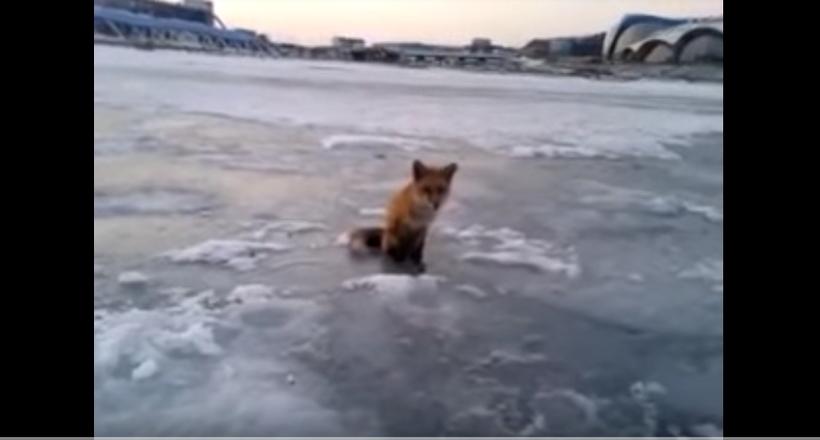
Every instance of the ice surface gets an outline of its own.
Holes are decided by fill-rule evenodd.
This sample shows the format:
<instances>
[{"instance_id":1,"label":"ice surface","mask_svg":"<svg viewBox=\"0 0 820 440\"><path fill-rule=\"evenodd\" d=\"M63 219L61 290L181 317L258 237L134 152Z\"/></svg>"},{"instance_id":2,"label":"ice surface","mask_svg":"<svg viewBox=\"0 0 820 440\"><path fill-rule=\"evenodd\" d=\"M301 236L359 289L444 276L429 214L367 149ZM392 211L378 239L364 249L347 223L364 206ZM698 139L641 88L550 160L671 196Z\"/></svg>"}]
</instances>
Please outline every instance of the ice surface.
<instances>
[{"instance_id":1,"label":"ice surface","mask_svg":"<svg viewBox=\"0 0 820 440\"><path fill-rule=\"evenodd\" d=\"M322 140L323 147L327 149L352 148L398 148L410 152L417 151L422 148L430 148L430 143L422 140L398 137L363 135L333 135Z\"/></svg>"},{"instance_id":2,"label":"ice surface","mask_svg":"<svg viewBox=\"0 0 820 440\"><path fill-rule=\"evenodd\" d=\"M264 302L269 300L274 296L274 291L271 287L259 284L252 284L248 285L242 285L235 288L228 294L227 298L229 301L233 301L245 304Z\"/></svg>"},{"instance_id":3,"label":"ice surface","mask_svg":"<svg viewBox=\"0 0 820 440\"><path fill-rule=\"evenodd\" d=\"M712 424L703 424L693 425L690 429L693 433L701 437L712 438L724 438L723 430Z\"/></svg>"},{"instance_id":4,"label":"ice surface","mask_svg":"<svg viewBox=\"0 0 820 440\"><path fill-rule=\"evenodd\" d=\"M125 360L133 365L129 376L141 376L155 367L143 364L152 360L158 366L165 357L179 353L188 354L217 354L221 351L215 344L209 329L204 325L207 321L204 317L185 315L170 316L154 312L133 310L123 313L107 314L95 323L95 342L94 346L95 362L95 376L102 374L112 374Z\"/></svg>"},{"instance_id":5,"label":"ice surface","mask_svg":"<svg viewBox=\"0 0 820 440\"><path fill-rule=\"evenodd\" d=\"M94 353L95 399L95 431L106 434L121 433L144 434L150 436L190 434L209 435L223 431L260 435L279 433L326 436L345 432L336 413L322 407L300 390L294 373L288 373L281 361L272 356L260 362L248 354L227 351L217 337L217 330L234 328L241 333L241 324L228 321L232 315L200 306L203 299L213 297L214 291L205 291L167 310L131 310L124 312L95 312ZM282 300L296 315L306 310L304 301ZM245 298L262 290L257 286L245 285L238 288ZM250 305L230 303L226 306L241 311ZM272 374L282 374L282 386L270 378ZM135 382L132 386L124 383L123 378Z\"/></svg>"},{"instance_id":6,"label":"ice surface","mask_svg":"<svg viewBox=\"0 0 820 440\"><path fill-rule=\"evenodd\" d=\"M158 294L165 295L176 298L181 298L189 294L193 291L191 288L185 287L178 286L174 287L170 287L158 289Z\"/></svg>"},{"instance_id":7,"label":"ice surface","mask_svg":"<svg viewBox=\"0 0 820 440\"><path fill-rule=\"evenodd\" d=\"M417 276L394 274L376 274L369 276L347 280L342 283L342 287L347 290L354 291L365 291L380 294L402 295L417 291L427 291L434 290L444 281L442 277L424 274Z\"/></svg>"},{"instance_id":8,"label":"ice surface","mask_svg":"<svg viewBox=\"0 0 820 440\"><path fill-rule=\"evenodd\" d=\"M644 276L639 273L630 273L627 277L629 280L634 282L639 283L644 281Z\"/></svg>"},{"instance_id":9,"label":"ice surface","mask_svg":"<svg viewBox=\"0 0 820 440\"><path fill-rule=\"evenodd\" d=\"M357 63L249 59L95 47L95 195L99 214L140 214L95 216L95 264L105 264L115 283L96 282L94 316L95 434L110 436L421 436L484 435L653 436L675 423L689 436L692 423L711 422L722 428L722 366L722 313L722 298L707 287L722 286L722 86L646 82L616 83L581 79L469 73L436 69L403 69ZM452 204L433 229L426 259L436 276L378 274L379 259L349 259L344 249L315 246L354 226L376 225L383 212L372 196L394 190L407 177L409 156L459 162L464 171L454 187ZM137 311L115 282L118 268L142 268L151 274ZM638 376L660 381L671 391L662 397L675 411L648 399L636 399L629 386ZM206 216L189 215L199 207L210 209ZM284 270L300 264L316 265L299 270ZM690 270L697 281L677 276ZM524 266L535 274L503 267ZM162 259L149 258L174 247Z\"/></svg>"},{"instance_id":10,"label":"ice surface","mask_svg":"<svg viewBox=\"0 0 820 440\"><path fill-rule=\"evenodd\" d=\"M488 229L480 225L472 225L463 229L458 229L450 227L444 229L444 233L469 244L476 245L483 239L495 241L490 251L472 251L461 254L461 260L481 264L495 264L503 266L525 268L546 273L558 273L572 279L580 276L581 270L577 256L572 248L561 248L543 240L529 239L522 233L509 228Z\"/></svg>"},{"instance_id":11,"label":"ice surface","mask_svg":"<svg viewBox=\"0 0 820 440\"><path fill-rule=\"evenodd\" d=\"M361 208L358 212L360 216L371 217L383 217L386 213L386 208Z\"/></svg>"},{"instance_id":12,"label":"ice surface","mask_svg":"<svg viewBox=\"0 0 820 440\"><path fill-rule=\"evenodd\" d=\"M509 150L509 155L516 158L552 158L575 159L588 159L592 158L612 160L631 157L641 157L671 160L681 159L679 155L666 149L661 145L641 144L634 146L611 143L601 140L596 143L591 140L586 140L584 145L575 146L553 145L523 146L515 146Z\"/></svg>"},{"instance_id":13,"label":"ice surface","mask_svg":"<svg viewBox=\"0 0 820 440\"><path fill-rule=\"evenodd\" d=\"M149 282L149 278L141 272L133 271L121 273L118 277L118 282L123 285L134 286L141 286Z\"/></svg>"},{"instance_id":14,"label":"ice surface","mask_svg":"<svg viewBox=\"0 0 820 440\"><path fill-rule=\"evenodd\" d=\"M175 263L190 263L221 264L239 270L249 270L254 268L258 262L270 253L284 252L291 249L291 246L273 242L254 242L238 240L221 240L213 239L185 249L173 250L161 255Z\"/></svg>"},{"instance_id":15,"label":"ice surface","mask_svg":"<svg viewBox=\"0 0 820 440\"><path fill-rule=\"evenodd\" d=\"M185 191L165 189L142 189L123 193L98 193L94 195L94 210L95 216L127 215L144 214L170 214L175 213L186 214L197 213L215 207L215 203L206 195Z\"/></svg>"},{"instance_id":16,"label":"ice surface","mask_svg":"<svg viewBox=\"0 0 820 440\"><path fill-rule=\"evenodd\" d=\"M144 106L172 106L182 109L278 123L289 120L292 124L346 127L357 132L387 132L414 138L458 138L506 156L514 145L538 149L551 154L570 154L564 149L544 149L538 140L549 139L549 144L582 148L582 155L594 154L667 158L676 157L661 143L696 133L723 132L722 101L723 85L689 85L642 82L619 83L590 81L577 78L556 78L514 75L484 75L448 70L409 71L373 66L345 66L341 69L306 69L303 63L285 60L264 64L240 62L222 65L211 59L192 65L170 57L113 48L95 47L95 71L106 72L127 67L144 70L144 79L132 78L128 83L105 77L95 78L95 96L116 96L118 101L142 102ZM392 140L346 135L324 142L334 146L346 143L397 144ZM175 81L173 89L150 87L151 76L181 77L179 71L185 71L187 81ZM715 102L711 111L688 111L687 101L695 98ZM634 106L619 106L628 97L642 104ZM413 93L421 86L433 89L436 93ZM670 111L670 102L676 102L684 111ZM316 86L328 82L340 86L331 88ZM266 87L283 81L285 86ZM359 82L369 83L368 87L358 87ZM398 143L415 149L416 144ZM220 81L209 81L216 74Z\"/></svg>"},{"instance_id":17,"label":"ice surface","mask_svg":"<svg viewBox=\"0 0 820 440\"><path fill-rule=\"evenodd\" d=\"M688 279L698 279L713 283L712 289L716 292L723 293L723 261L715 259L706 259L697 263L692 267L682 271L677 275L681 278Z\"/></svg>"},{"instance_id":18,"label":"ice surface","mask_svg":"<svg viewBox=\"0 0 820 440\"><path fill-rule=\"evenodd\" d=\"M485 291L475 286L469 285L460 285L455 287L456 291L464 293L475 298L482 299L487 297L489 295Z\"/></svg>"},{"instance_id":19,"label":"ice surface","mask_svg":"<svg viewBox=\"0 0 820 440\"><path fill-rule=\"evenodd\" d=\"M686 213L696 214L711 222L718 223L723 223L723 213L716 208L695 203L673 195L669 196L659 195L648 191L617 187L596 182L580 182L579 186L586 194L581 196L579 200L583 203L606 209L623 210L630 209L661 216L676 216Z\"/></svg>"},{"instance_id":20,"label":"ice surface","mask_svg":"<svg viewBox=\"0 0 820 440\"><path fill-rule=\"evenodd\" d=\"M139 364L140 365L131 372L131 378L134 380L142 380L147 379L153 376L159 372L159 367L154 359L148 359Z\"/></svg>"},{"instance_id":21,"label":"ice surface","mask_svg":"<svg viewBox=\"0 0 820 440\"><path fill-rule=\"evenodd\" d=\"M685 201L681 203L685 210L692 213L697 214L702 216L708 220L715 223L723 223L723 212L715 207L707 206Z\"/></svg>"},{"instance_id":22,"label":"ice surface","mask_svg":"<svg viewBox=\"0 0 820 440\"><path fill-rule=\"evenodd\" d=\"M273 233L280 233L288 235L299 234L322 231L328 229L325 225L316 222L300 221L275 221L269 222L260 228L241 236L244 238L255 240L263 240Z\"/></svg>"}]
</instances>

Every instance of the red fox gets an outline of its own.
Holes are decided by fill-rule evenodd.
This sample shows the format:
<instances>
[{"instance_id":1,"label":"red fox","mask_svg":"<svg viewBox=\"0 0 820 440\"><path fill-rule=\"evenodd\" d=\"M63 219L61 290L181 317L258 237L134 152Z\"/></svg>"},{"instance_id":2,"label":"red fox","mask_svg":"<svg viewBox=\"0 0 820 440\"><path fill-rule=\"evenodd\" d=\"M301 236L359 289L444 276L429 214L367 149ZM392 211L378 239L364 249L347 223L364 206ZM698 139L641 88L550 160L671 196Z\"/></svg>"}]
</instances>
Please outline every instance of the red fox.
<instances>
[{"instance_id":1,"label":"red fox","mask_svg":"<svg viewBox=\"0 0 820 440\"><path fill-rule=\"evenodd\" d=\"M453 177L459 166L454 162L443 167L428 166L418 160L414 160L412 166L412 180L392 196L388 204L383 226L359 228L349 232L349 246L352 250L359 251L367 249L377 250L397 263L402 263L409 259L420 273L427 269L423 259L423 254L427 232L438 211L448 198Z\"/></svg>"}]
</instances>

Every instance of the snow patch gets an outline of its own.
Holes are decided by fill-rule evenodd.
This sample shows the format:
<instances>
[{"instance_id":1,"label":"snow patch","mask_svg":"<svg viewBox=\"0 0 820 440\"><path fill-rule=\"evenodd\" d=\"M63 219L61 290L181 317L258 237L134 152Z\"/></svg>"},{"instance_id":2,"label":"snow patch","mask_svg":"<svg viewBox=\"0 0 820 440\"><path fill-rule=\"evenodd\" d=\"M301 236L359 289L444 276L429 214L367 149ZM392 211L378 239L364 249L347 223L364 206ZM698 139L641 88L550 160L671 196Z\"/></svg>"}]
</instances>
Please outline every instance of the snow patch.
<instances>
[{"instance_id":1,"label":"snow patch","mask_svg":"<svg viewBox=\"0 0 820 440\"><path fill-rule=\"evenodd\" d=\"M621 210L635 210L661 216L677 216L687 213L698 215L713 223L723 223L723 213L716 208L688 201L675 196L662 196L647 191L610 186L596 182L583 182L581 186L583 190L593 193L580 196L581 203L608 209Z\"/></svg>"},{"instance_id":2,"label":"snow patch","mask_svg":"<svg viewBox=\"0 0 820 440\"><path fill-rule=\"evenodd\" d=\"M646 436L654 436L658 430L659 416L659 410L655 400L657 396L666 394L666 390L660 383L649 381L646 382L640 381L632 384L629 391L634 400L640 405L643 411L643 422Z\"/></svg>"},{"instance_id":3,"label":"snow patch","mask_svg":"<svg viewBox=\"0 0 820 440\"><path fill-rule=\"evenodd\" d=\"M362 208L358 210L359 216L370 217L383 217L386 213L386 208Z\"/></svg>"},{"instance_id":4,"label":"snow patch","mask_svg":"<svg viewBox=\"0 0 820 440\"><path fill-rule=\"evenodd\" d=\"M573 248L561 248L544 240L534 239L529 239L522 233L509 228L489 229L479 225L473 225L464 229L445 228L444 233L461 241L477 246L485 240L495 241L490 251L473 251L462 254L460 258L464 261L480 264L494 264L510 267L520 267L544 273L560 273L571 279L577 278L581 273L578 258Z\"/></svg>"},{"instance_id":5,"label":"snow patch","mask_svg":"<svg viewBox=\"0 0 820 440\"><path fill-rule=\"evenodd\" d=\"M475 286L471 285L465 285L460 285L455 287L456 291L463 293L478 299L482 299L487 297L489 295L485 291Z\"/></svg>"},{"instance_id":6,"label":"snow patch","mask_svg":"<svg viewBox=\"0 0 820 440\"><path fill-rule=\"evenodd\" d=\"M639 283L644 281L644 277L642 274L638 273L630 273L627 277L629 280L634 282Z\"/></svg>"},{"instance_id":7,"label":"snow patch","mask_svg":"<svg viewBox=\"0 0 820 440\"><path fill-rule=\"evenodd\" d=\"M509 153L511 157L522 159L540 158L553 159L604 159L615 160L630 157L642 157L671 160L677 160L681 157L664 148L659 145L655 148L648 149L645 147L642 149L623 148L608 150L604 148L574 147L562 145L548 145L530 146L521 145L510 148Z\"/></svg>"},{"instance_id":8,"label":"snow patch","mask_svg":"<svg viewBox=\"0 0 820 440\"><path fill-rule=\"evenodd\" d=\"M166 357L177 355L197 355L214 356L223 352L214 340L211 329L212 319L196 310L187 309L182 313L173 313L168 314L152 311L132 310L122 313L95 314L94 355L94 366L95 378L113 374L124 365L130 365L130 378L137 380L147 378L157 374L160 365ZM176 312L184 311L178 308Z\"/></svg>"},{"instance_id":9,"label":"snow patch","mask_svg":"<svg viewBox=\"0 0 820 440\"><path fill-rule=\"evenodd\" d=\"M723 430L713 424L707 423L706 424L702 424L691 426L690 429L694 434L700 437L713 438L724 438Z\"/></svg>"},{"instance_id":10,"label":"snow patch","mask_svg":"<svg viewBox=\"0 0 820 440\"><path fill-rule=\"evenodd\" d=\"M132 380L144 380L149 378L155 375L159 372L159 367L154 359L148 359L140 364L131 372L131 376Z\"/></svg>"},{"instance_id":11,"label":"snow patch","mask_svg":"<svg viewBox=\"0 0 820 440\"><path fill-rule=\"evenodd\" d=\"M246 304L264 302L270 300L274 295L274 291L271 287L260 284L250 284L235 287L228 295L227 299L232 302L236 302Z\"/></svg>"},{"instance_id":12,"label":"snow patch","mask_svg":"<svg viewBox=\"0 0 820 440\"><path fill-rule=\"evenodd\" d=\"M349 230L345 232L341 233L336 239L334 243L337 246L346 246L350 244L350 235Z\"/></svg>"},{"instance_id":13,"label":"snow patch","mask_svg":"<svg viewBox=\"0 0 820 440\"><path fill-rule=\"evenodd\" d=\"M255 240L262 240L272 233L279 233L289 235L328 230L326 226L320 223L304 221L276 221L267 223L259 229L243 235L243 238Z\"/></svg>"},{"instance_id":14,"label":"snow patch","mask_svg":"<svg viewBox=\"0 0 820 440\"><path fill-rule=\"evenodd\" d=\"M723 260L711 259L706 259L687 269L679 272L678 276L683 279L698 279L713 283L712 289L718 293L723 293Z\"/></svg>"},{"instance_id":15,"label":"snow patch","mask_svg":"<svg viewBox=\"0 0 820 440\"><path fill-rule=\"evenodd\" d=\"M723 223L723 212L716 208L709 206L696 204L694 203L683 201L682 203L685 210L691 213L700 215L710 221L714 223Z\"/></svg>"},{"instance_id":16,"label":"snow patch","mask_svg":"<svg viewBox=\"0 0 820 440\"><path fill-rule=\"evenodd\" d=\"M215 342L212 329L201 322L197 322L180 332L166 332L160 333L154 336L153 341L154 345L164 352L172 355L189 356L195 355L214 356L220 355L222 351L221 347Z\"/></svg>"},{"instance_id":17,"label":"snow patch","mask_svg":"<svg viewBox=\"0 0 820 440\"><path fill-rule=\"evenodd\" d=\"M273 242L256 242L237 240L209 240L185 249L173 250L164 253L160 256L167 258L174 263L195 263L223 265L237 270L244 271L254 269L257 263L272 253L284 252L291 249L291 246Z\"/></svg>"},{"instance_id":18,"label":"snow patch","mask_svg":"<svg viewBox=\"0 0 820 440\"><path fill-rule=\"evenodd\" d=\"M365 291L380 294L389 294L398 295L405 294L417 291L426 291L435 290L444 281L443 277L424 274L416 276L397 274L377 274L369 276L347 280L342 283L342 288L349 291Z\"/></svg>"},{"instance_id":19,"label":"snow patch","mask_svg":"<svg viewBox=\"0 0 820 440\"><path fill-rule=\"evenodd\" d=\"M405 151L412 152L431 147L430 143L422 140L400 137L385 136L365 135L334 135L326 137L322 141L322 146L326 149L351 148L398 148Z\"/></svg>"},{"instance_id":20,"label":"snow patch","mask_svg":"<svg viewBox=\"0 0 820 440\"><path fill-rule=\"evenodd\" d=\"M134 287L143 286L148 283L149 279L148 277L140 272L134 271L130 271L122 273L118 276L118 281L121 285Z\"/></svg>"},{"instance_id":21,"label":"snow patch","mask_svg":"<svg viewBox=\"0 0 820 440\"><path fill-rule=\"evenodd\" d=\"M191 293L192 289L185 287L170 287L157 290L159 291L156 292L162 295L171 297L176 298L180 298L185 296Z\"/></svg>"}]
</instances>

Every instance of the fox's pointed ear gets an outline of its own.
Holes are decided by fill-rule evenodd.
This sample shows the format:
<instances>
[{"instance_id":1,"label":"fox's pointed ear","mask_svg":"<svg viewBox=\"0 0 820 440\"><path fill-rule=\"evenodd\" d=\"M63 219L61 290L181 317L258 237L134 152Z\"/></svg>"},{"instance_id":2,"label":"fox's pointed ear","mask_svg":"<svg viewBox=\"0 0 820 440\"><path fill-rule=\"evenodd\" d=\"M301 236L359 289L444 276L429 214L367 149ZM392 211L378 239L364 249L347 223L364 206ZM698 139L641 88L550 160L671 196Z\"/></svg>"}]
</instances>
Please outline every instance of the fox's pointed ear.
<instances>
[{"instance_id":1,"label":"fox's pointed ear","mask_svg":"<svg viewBox=\"0 0 820 440\"><path fill-rule=\"evenodd\" d=\"M413 175L414 180L418 180L425 175L427 171L427 167L419 160L414 160L412 165Z\"/></svg>"},{"instance_id":2,"label":"fox's pointed ear","mask_svg":"<svg viewBox=\"0 0 820 440\"><path fill-rule=\"evenodd\" d=\"M458 169L458 165L456 163L452 163L442 168L441 170L444 175L450 181Z\"/></svg>"}]
</instances>

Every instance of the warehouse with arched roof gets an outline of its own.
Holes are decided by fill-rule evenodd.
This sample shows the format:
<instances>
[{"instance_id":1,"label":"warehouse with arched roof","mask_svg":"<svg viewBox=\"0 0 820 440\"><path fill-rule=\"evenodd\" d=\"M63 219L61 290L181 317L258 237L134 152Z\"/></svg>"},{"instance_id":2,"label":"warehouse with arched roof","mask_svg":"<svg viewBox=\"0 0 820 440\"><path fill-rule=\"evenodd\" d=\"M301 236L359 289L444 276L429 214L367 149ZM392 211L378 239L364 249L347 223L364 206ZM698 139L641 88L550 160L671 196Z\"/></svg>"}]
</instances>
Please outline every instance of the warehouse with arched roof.
<instances>
[{"instance_id":1,"label":"warehouse with arched roof","mask_svg":"<svg viewBox=\"0 0 820 440\"><path fill-rule=\"evenodd\" d=\"M674 19L645 15L631 14L621 19L605 36L602 52L604 59L611 61L625 61L655 63L689 63L707 60L723 62L723 17L700 19Z\"/></svg>"}]
</instances>

